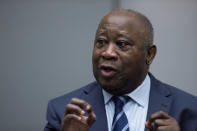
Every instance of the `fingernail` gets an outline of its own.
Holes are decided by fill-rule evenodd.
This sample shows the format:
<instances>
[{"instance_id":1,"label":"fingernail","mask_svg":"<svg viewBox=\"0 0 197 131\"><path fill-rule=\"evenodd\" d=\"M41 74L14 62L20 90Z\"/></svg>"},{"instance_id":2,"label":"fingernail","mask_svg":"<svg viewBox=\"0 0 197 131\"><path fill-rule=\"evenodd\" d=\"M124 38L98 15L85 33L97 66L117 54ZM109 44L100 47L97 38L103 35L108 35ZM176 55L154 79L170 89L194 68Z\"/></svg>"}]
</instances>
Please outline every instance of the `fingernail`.
<instances>
[{"instance_id":1,"label":"fingernail","mask_svg":"<svg viewBox=\"0 0 197 131\"><path fill-rule=\"evenodd\" d=\"M89 110L90 108L90 106L88 104L86 107L86 110Z\"/></svg>"},{"instance_id":2,"label":"fingernail","mask_svg":"<svg viewBox=\"0 0 197 131\"><path fill-rule=\"evenodd\" d=\"M78 116L78 120L81 120L83 118L79 117Z\"/></svg>"},{"instance_id":3,"label":"fingernail","mask_svg":"<svg viewBox=\"0 0 197 131\"><path fill-rule=\"evenodd\" d=\"M84 115L85 113L85 111L81 111L81 114Z\"/></svg>"}]
</instances>

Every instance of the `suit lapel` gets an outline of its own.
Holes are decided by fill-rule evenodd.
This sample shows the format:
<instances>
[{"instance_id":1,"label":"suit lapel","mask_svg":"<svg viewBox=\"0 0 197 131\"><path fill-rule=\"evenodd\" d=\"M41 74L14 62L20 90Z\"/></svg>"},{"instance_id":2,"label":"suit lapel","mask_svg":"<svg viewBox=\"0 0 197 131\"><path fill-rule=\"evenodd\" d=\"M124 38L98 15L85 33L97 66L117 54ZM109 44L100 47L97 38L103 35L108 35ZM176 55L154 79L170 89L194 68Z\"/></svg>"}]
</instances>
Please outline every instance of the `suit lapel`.
<instances>
[{"instance_id":1,"label":"suit lapel","mask_svg":"<svg viewBox=\"0 0 197 131\"><path fill-rule=\"evenodd\" d=\"M82 94L81 98L88 102L90 104L91 104L95 114L96 114L96 118L97 117L95 122L92 126L90 130L91 131L106 131L108 130L106 113L105 109L104 100L101 88L98 83L95 83L89 88L84 89L84 93ZM167 113L168 113L171 105L172 100L170 92L166 85L163 84L153 77L153 75L149 73L149 75L151 79L151 87L149 101L149 105L147 115L147 119L154 113L162 110L163 111ZM145 131L148 131L146 128Z\"/></svg>"},{"instance_id":2,"label":"suit lapel","mask_svg":"<svg viewBox=\"0 0 197 131\"><path fill-rule=\"evenodd\" d=\"M149 73L151 80L151 87L149 101L149 105L148 110L147 117L146 119L148 120L150 116L154 113L159 111L163 111L167 113L168 113L171 105L172 100L170 96L171 96L169 89L163 84L157 80L150 74ZM148 131L147 128L146 131Z\"/></svg>"},{"instance_id":3,"label":"suit lapel","mask_svg":"<svg viewBox=\"0 0 197 131\"><path fill-rule=\"evenodd\" d=\"M90 88L85 90L84 89L84 93L82 97L82 98L88 102L92 107L94 112L96 115L96 120L95 122L90 129L90 131L106 131L108 130L107 121L106 113L105 108L103 94L100 86L96 83Z\"/></svg>"}]
</instances>

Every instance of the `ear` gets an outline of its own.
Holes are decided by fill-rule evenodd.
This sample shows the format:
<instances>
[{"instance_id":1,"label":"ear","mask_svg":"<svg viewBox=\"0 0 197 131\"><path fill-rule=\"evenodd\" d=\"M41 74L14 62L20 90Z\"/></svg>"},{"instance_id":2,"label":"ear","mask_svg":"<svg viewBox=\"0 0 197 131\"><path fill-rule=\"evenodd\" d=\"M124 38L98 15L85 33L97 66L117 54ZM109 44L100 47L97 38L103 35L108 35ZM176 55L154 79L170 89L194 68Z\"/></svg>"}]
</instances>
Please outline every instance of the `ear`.
<instances>
[{"instance_id":1,"label":"ear","mask_svg":"<svg viewBox=\"0 0 197 131\"><path fill-rule=\"evenodd\" d=\"M156 54L157 50L157 49L156 45L150 45L148 48L147 52L146 63L148 65L150 65L152 62Z\"/></svg>"}]
</instances>

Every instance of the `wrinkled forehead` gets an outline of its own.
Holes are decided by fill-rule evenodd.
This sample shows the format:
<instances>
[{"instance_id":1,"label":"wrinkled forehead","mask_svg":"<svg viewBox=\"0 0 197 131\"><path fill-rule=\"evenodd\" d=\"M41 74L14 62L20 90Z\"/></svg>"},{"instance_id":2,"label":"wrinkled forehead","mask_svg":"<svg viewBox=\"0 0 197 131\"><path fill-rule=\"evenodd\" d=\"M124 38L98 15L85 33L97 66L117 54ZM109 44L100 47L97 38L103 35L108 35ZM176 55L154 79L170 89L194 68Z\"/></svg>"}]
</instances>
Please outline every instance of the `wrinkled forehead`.
<instances>
[{"instance_id":1,"label":"wrinkled forehead","mask_svg":"<svg viewBox=\"0 0 197 131\"><path fill-rule=\"evenodd\" d=\"M141 36L143 34L144 30L142 24L139 19L136 15L124 14L108 14L110 15L106 15L101 21L97 30L96 34L98 35L103 33L104 32L115 32L119 33L123 35L124 34L129 36L130 35L137 35Z\"/></svg>"},{"instance_id":2,"label":"wrinkled forehead","mask_svg":"<svg viewBox=\"0 0 197 131\"><path fill-rule=\"evenodd\" d=\"M138 31L142 29L142 23L138 18L136 15L120 14L110 14L106 16L101 20L101 21L97 30L97 31L100 30L106 29L108 27L113 28L117 28L117 26L120 30L124 31L125 30L129 31L130 30L134 31Z\"/></svg>"}]
</instances>

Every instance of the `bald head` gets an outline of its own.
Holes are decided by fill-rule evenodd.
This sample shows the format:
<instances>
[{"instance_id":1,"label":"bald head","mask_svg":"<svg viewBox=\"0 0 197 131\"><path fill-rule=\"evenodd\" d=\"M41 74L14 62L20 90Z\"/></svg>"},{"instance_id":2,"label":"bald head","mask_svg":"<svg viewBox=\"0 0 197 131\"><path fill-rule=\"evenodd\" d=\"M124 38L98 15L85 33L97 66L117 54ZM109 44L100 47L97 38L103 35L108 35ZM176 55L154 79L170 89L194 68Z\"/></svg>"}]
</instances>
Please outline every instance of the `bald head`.
<instances>
[{"instance_id":1,"label":"bald head","mask_svg":"<svg viewBox=\"0 0 197 131\"><path fill-rule=\"evenodd\" d=\"M142 14L133 10L129 9L128 10L126 9L120 9L107 13L109 14L105 15L101 21L99 26L103 23L110 17L111 17L111 21L118 21L116 20L117 16L127 16L130 20L129 19L130 27L130 28L134 29L142 35L142 38L140 38L144 41L143 42L146 46L154 44L153 43L153 37L154 37L153 35L154 33L152 25L148 18ZM119 24L122 24L120 19L118 20Z\"/></svg>"}]
</instances>

